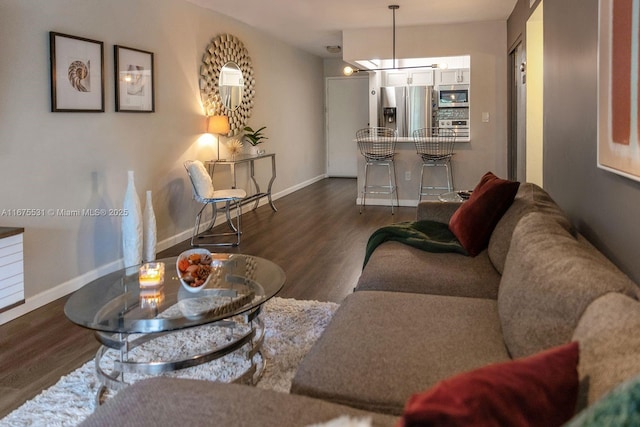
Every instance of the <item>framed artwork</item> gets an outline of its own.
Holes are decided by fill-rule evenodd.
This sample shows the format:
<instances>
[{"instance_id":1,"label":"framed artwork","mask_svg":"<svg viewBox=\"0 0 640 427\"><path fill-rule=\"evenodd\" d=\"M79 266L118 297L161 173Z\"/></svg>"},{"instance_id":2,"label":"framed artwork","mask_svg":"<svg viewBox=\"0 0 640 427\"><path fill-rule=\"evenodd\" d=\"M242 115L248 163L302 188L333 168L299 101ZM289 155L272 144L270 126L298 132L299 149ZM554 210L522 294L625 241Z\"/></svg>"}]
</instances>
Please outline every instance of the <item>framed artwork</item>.
<instances>
[{"instance_id":1,"label":"framed artwork","mask_svg":"<svg viewBox=\"0 0 640 427\"><path fill-rule=\"evenodd\" d=\"M51 112L104 112L105 108L104 99L104 47L102 42L55 32L50 32L51 96Z\"/></svg>"},{"instance_id":2,"label":"framed artwork","mask_svg":"<svg viewBox=\"0 0 640 427\"><path fill-rule=\"evenodd\" d=\"M639 27L634 18L640 14L640 3L636 0L599 0L598 79L598 167L640 182L640 84L638 79L640 50Z\"/></svg>"},{"instance_id":3,"label":"framed artwork","mask_svg":"<svg viewBox=\"0 0 640 427\"><path fill-rule=\"evenodd\" d=\"M154 57L153 53L127 47L114 45L115 69L116 111L125 112L155 112L154 91L154 78L153 63Z\"/></svg>"}]
</instances>

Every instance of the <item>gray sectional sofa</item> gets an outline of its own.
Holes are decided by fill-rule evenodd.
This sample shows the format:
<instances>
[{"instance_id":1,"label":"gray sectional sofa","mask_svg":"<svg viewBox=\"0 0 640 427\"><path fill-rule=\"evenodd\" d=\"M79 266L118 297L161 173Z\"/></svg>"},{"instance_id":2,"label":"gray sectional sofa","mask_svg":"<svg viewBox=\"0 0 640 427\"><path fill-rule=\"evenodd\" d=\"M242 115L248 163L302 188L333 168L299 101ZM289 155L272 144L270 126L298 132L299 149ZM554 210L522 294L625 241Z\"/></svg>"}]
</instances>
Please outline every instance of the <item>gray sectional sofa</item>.
<instances>
[{"instance_id":1,"label":"gray sectional sofa","mask_svg":"<svg viewBox=\"0 0 640 427\"><path fill-rule=\"evenodd\" d=\"M430 253L396 242L385 242L376 249L364 269L354 292L344 300L326 329L298 369L289 395L231 385L193 384L180 380L159 379L131 386L101 408L87 420L86 425L104 425L107 420L126 421L121 415L125 410L148 414L155 411L149 402L131 398L153 389L170 397L173 392L214 403L209 410L223 417L219 425L263 425L296 426L326 421L340 414L373 415L373 425L394 425L411 395L420 392L453 375L487 365L532 355L549 348L573 341L580 343L578 412L592 404L621 382L640 374L640 293L637 285L572 229L570 221L544 190L532 184L522 184L514 201L494 230L486 250L474 257L450 253ZM447 222L460 203L424 202L418 206L417 218ZM206 417L206 404L191 412L175 414L165 410L159 420L170 423L170 419L194 423L200 417ZM239 407L250 408L246 412L234 409ZM147 418L150 426L155 418Z\"/></svg>"}]
</instances>

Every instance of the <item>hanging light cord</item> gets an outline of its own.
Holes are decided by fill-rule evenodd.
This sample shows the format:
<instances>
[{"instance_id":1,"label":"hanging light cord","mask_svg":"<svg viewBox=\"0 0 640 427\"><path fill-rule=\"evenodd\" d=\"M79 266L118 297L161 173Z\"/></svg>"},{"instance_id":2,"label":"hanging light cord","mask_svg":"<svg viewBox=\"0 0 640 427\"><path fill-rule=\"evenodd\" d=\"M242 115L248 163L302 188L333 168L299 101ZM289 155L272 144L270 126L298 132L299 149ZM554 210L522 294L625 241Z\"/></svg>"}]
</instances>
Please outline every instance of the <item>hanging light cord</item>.
<instances>
[{"instance_id":1,"label":"hanging light cord","mask_svg":"<svg viewBox=\"0 0 640 427\"><path fill-rule=\"evenodd\" d=\"M401 6L397 5L389 5L388 8L392 10L393 16L393 23L392 30L393 32L392 45L393 43L392 50L393 57L392 68L383 68L369 69L366 71L381 71L403 69L412 68L410 69L419 68L441 68L440 64L436 64L417 66L397 67L396 60L396 19L395 14L396 10ZM344 75L349 76L362 70L352 67L348 65L344 68L343 73ZM446 65L442 68L446 68Z\"/></svg>"},{"instance_id":2,"label":"hanging light cord","mask_svg":"<svg viewBox=\"0 0 640 427\"><path fill-rule=\"evenodd\" d=\"M395 13L398 8L399 10L399 5L389 5L388 8L392 10L393 16L393 25L392 29L393 33L393 37L392 41L393 45L392 52L393 56L393 60L392 64L394 69L396 68L396 24Z\"/></svg>"}]
</instances>

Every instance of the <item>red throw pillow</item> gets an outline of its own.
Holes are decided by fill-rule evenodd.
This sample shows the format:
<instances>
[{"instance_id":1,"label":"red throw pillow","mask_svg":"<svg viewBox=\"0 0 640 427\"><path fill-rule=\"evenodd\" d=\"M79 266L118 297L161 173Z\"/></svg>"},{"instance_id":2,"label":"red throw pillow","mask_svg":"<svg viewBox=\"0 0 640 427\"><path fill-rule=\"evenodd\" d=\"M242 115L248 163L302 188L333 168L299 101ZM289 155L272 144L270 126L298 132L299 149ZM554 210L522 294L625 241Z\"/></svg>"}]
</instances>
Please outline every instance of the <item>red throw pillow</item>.
<instances>
[{"instance_id":1,"label":"red throw pillow","mask_svg":"<svg viewBox=\"0 0 640 427\"><path fill-rule=\"evenodd\" d=\"M440 382L425 392L413 395L406 404L403 415L395 427L439 426L463 426L486 427L490 426L531 427L550 427L562 425L574 415L579 385L577 367L579 356L579 342L572 342L528 357L504 363L489 365L467 373L460 374Z\"/></svg>"},{"instance_id":2,"label":"red throw pillow","mask_svg":"<svg viewBox=\"0 0 640 427\"><path fill-rule=\"evenodd\" d=\"M519 187L519 182L500 179L491 172L487 172L475 188L470 197L453 215L449 222L449 228L470 255L474 257L487 247L491 234L498 222L506 211L512 204Z\"/></svg>"}]
</instances>

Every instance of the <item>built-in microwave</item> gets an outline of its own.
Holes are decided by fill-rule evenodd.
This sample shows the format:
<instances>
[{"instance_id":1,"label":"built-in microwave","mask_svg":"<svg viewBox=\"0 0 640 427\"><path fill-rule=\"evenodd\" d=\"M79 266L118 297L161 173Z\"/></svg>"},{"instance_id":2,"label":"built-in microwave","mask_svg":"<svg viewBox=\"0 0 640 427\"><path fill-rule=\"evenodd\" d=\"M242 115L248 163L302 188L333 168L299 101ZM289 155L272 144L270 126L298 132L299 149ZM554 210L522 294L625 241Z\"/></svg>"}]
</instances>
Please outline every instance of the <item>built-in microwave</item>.
<instances>
[{"instance_id":1,"label":"built-in microwave","mask_svg":"<svg viewBox=\"0 0 640 427\"><path fill-rule=\"evenodd\" d=\"M469 107L469 85L449 85L447 86L440 86L438 89L438 104L439 108Z\"/></svg>"}]
</instances>

